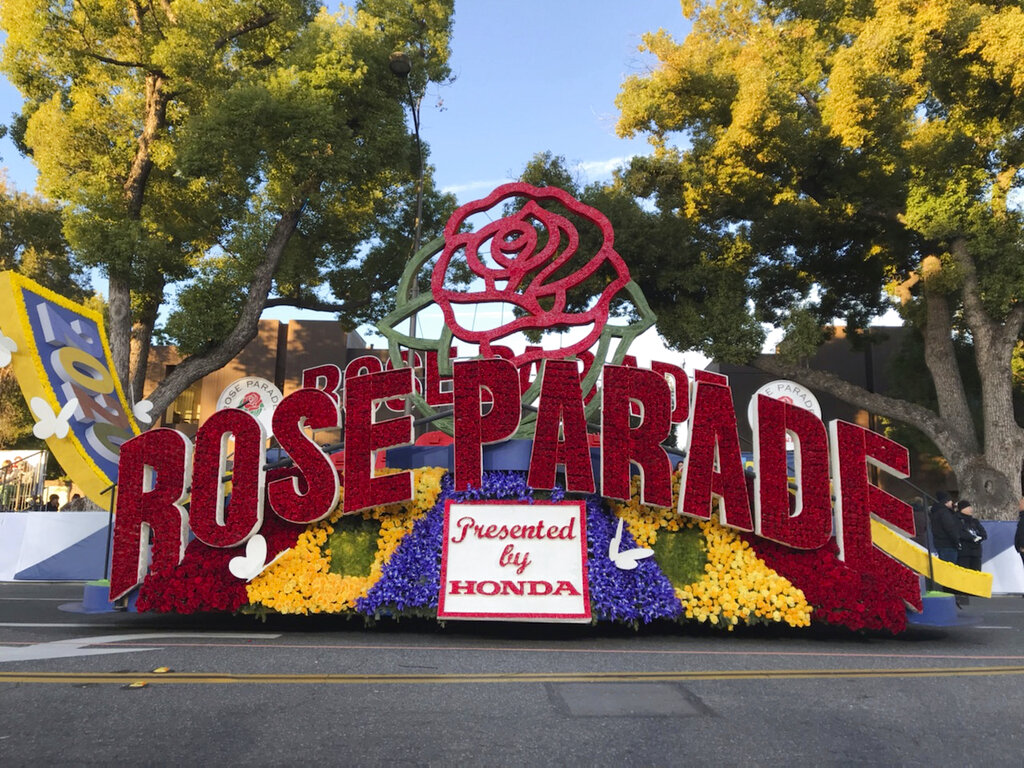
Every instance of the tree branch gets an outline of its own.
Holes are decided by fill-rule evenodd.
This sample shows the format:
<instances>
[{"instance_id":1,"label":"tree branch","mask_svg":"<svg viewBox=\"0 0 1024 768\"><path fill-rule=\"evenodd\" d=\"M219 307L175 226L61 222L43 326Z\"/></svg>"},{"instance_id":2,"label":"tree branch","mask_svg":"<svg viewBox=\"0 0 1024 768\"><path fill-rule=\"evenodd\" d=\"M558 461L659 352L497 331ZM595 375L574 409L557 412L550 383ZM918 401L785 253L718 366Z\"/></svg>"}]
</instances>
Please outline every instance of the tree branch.
<instances>
[{"instance_id":1,"label":"tree branch","mask_svg":"<svg viewBox=\"0 0 1024 768\"><path fill-rule=\"evenodd\" d=\"M177 24L177 17L172 8L170 0L159 0L159 4L169 22L172 24Z\"/></svg>"},{"instance_id":2,"label":"tree branch","mask_svg":"<svg viewBox=\"0 0 1024 768\"><path fill-rule=\"evenodd\" d=\"M361 308L367 306L371 303L370 299L355 301L350 300L343 303L330 302L312 298L273 297L267 300L264 308L269 308L281 306L285 306L308 310L325 312L340 313L344 311Z\"/></svg>"},{"instance_id":3,"label":"tree branch","mask_svg":"<svg viewBox=\"0 0 1024 768\"><path fill-rule=\"evenodd\" d=\"M853 405L870 411L875 414L899 420L918 429L931 439L948 460L964 459L974 451L964 445L961 436L950 430L948 423L932 410L910 402L871 392L864 388L844 380L833 374L785 362L777 355L760 355L750 364L755 368L776 376L793 380L811 388L820 390Z\"/></svg>"},{"instance_id":4,"label":"tree branch","mask_svg":"<svg viewBox=\"0 0 1024 768\"><path fill-rule=\"evenodd\" d=\"M154 413L161 413L194 381L222 367L239 354L246 345L257 335L260 316L266 305L274 276L284 251L300 219L303 207L299 206L285 212L281 215L265 248L263 261L256 267L249 285L246 299L234 328L222 342L208 351L191 355L179 364L147 399L152 402Z\"/></svg>"},{"instance_id":5,"label":"tree branch","mask_svg":"<svg viewBox=\"0 0 1024 768\"><path fill-rule=\"evenodd\" d=\"M272 12L267 11L261 16L246 22L220 38L214 43L213 50L218 51L233 40L249 32L268 26L278 19L278 13Z\"/></svg>"},{"instance_id":6,"label":"tree branch","mask_svg":"<svg viewBox=\"0 0 1024 768\"><path fill-rule=\"evenodd\" d=\"M1008 313L1004 326L1004 342L1014 346L1020 337L1022 329L1024 329L1024 301L1015 305L1012 310Z\"/></svg>"},{"instance_id":7,"label":"tree branch","mask_svg":"<svg viewBox=\"0 0 1024 768\"><path fill-rule=\"evenodd\" d=\"M138 68L150 71L150 66L148 63L139 61L125 61L101 55L85 49L77 49L77 53L107 64L127 68Z\"/></svg>"},{"instance_id":8,"label":"tree branch","mask_svg":"<svg viewBox=\"0 0 1024 768\"><path fill-rule=\"evenodd\" d=\"M978 450L979 441L967 399L966 391L960 371L953 342L952 325L952 314L948 299L941 286L937 287L935 283L939 280L940 262L936 257L927 257L922 264L922 292L925 303L926 318L922 329L925 363L934 385L938 404L938 414L944 419L950 430L963 436L965 450L972 452Z\"/></svg>"}]
</instances>

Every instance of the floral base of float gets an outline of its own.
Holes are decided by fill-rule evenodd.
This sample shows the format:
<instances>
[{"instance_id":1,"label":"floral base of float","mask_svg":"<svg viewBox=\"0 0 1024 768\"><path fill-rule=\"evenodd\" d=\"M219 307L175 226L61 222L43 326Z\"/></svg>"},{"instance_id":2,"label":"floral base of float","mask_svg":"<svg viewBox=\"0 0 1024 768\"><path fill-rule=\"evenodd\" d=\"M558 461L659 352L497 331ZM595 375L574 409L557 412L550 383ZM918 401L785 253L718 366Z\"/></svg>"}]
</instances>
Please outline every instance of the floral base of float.
<instances>
[{"instance_id":1,"label":"floral base of float","mask_svg":"<svg viewBox=\"0 0 1024 768\"><path fill-rule=\"evenodd\" d=\"M398 310L381 325L390 342L390 362L360 357L343 372L330 364L306 372L303 388L283 398L272 417L272 434L294 462L290 469L265 469L265 428L244 410L217 411L199 428L194 445L174 430L150 430L122 445L111 580L112 599L139 588L138 610L267 612L561 621L693 621L723 627L772 622L798 627L818 622L897 632L905 627L905 606L922 607L918 576L871 544L872 517L912 535L911 508L868 482L868 465L905 478L909 455L899 444L850 423L823 421L793 404L759 395L753 404L754 480L748 483L739 448L733 399L726 378L698 370L692 383L681 369L661 362L640 370L626 353L629 341L654 321L617 253L607 218L558 190L515 183L457 211L441 239L416 254L400 286ZM377 453L413 442L412 415L379 418L384 404L400 414L408 400L419 414L432 416L454 437L451 466L375 471ZM517 356L499 342L513 333L552 326L585 325L585 338L562 351L531 347ZM515 320L489 332L464 328L452 307L491 302L513 303ZM440 340L428 341L397 333L395 326L434 298L447 319ZM519 468L485 472L486 447L530 435L528 459ZM338 427L345 413L345 455L341 474L309 431ZM484 289L459 293L446 283L445 270L460 251ZM475 232L465 232L466 218L510 200L521 202L518 211ZM676 472L662 442L684 420L689 434L682 470ZM569 291L602 272L600 293L579 313L570 312ZM600 244L588 262L574 265L581 223L593 225ZM632 299L638 320L623 328L607 322L614 302ZM419 269L440 252L432 274L432 297L412 291ZM796 494L789 492L786 439L796 444ZM224 480L228 440L233 438L235 459L228 500ZM460 359L452 338L478 347L475 359ZM600 417L600 450L592 450L588 425ZM422 381L406 363L424 367Z\"/></svg>"}]
</instances>

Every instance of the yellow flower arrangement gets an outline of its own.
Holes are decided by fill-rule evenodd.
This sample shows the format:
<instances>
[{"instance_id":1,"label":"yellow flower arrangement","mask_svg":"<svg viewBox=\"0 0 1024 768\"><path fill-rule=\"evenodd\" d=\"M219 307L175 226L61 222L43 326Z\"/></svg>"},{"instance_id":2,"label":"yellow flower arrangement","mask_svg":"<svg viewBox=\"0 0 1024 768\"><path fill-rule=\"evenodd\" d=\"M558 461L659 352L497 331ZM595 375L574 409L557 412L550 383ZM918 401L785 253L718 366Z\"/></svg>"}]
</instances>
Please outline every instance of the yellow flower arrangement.
<instances>
[{"instance_id":1,"label":"yellow flower arrangement","mask_svg":"<svg viewBox=\"0 0 1024 768\"><path fill-rule=\"evenodd\" d=\"M624 520L639 547L654 547L659 530L677 531L698 526L703 535L702 542L707 559L703 575L699 581L674 589L687 618L722 626L731 631L737 624L764 621L784 622L793 627L809 626L811 609L802 591L765 564L735 530L719 525L716 515L706 522L677 514L680 474L673 475L673 506L667 509L641 504L639 496L639 477L633 476L631 499L627 502L611 502L612 511Z\"/></svg>"},{"instance_id":2,"label":"yellow flower arrangement","mask_svg":"<svg viewBox=\"0 0 1024 768\"><path fill-rule=\"evenodd\" d=\"M344 575L331 572L331 550L325 546L337 522L343 517L341 504L327 519L311 526L299 536L295 546L284 554L280 559L247 585L248 600L283 614L335 613L353 609L358 599L364 597L381 576L382 570L405 535L411 531L415 522L434 506L440 491L440 481L446 471L442 468L423 468L414 470L414 498L408 502L378 507L360 513L363 519L377 521L380 526L376 551L368 575Z\"/></svg>"},{"instance_id":3,"label":"yellow flower arrangement","mask_svg":"<svg viewBox=\"0 0 1024 768\"><path fill-rule=\"evenodd\" d=\"M677 512L680 477L679 473L672 473L672 505L669 509L641 504L640 498L639 476L635 475L631 478L631 496L628 502L607 499L614 514L625 520L631 534L634 538L638 547L651 547L656 543L658 530L663 529L674 532L692 526L696 522L691 518L680 516Z\"/></svg>"},{"instance_id":4,"label":"yellow flower arrangement","mask_svg":"<svg viewBox=\"0 0 1024 768\"><path fill-rule=\"evenodd\" d=\"M734 530L721 526L713 516L711 520L697 522L704 535L708 561L701 581L674 590L684 608L686 618L723 625L731 631L739 622L752 623L756 620L782 622L794 627L810 626L811 609L802 591L766 565L746 542Z\"/></svg>"}]
</instances>

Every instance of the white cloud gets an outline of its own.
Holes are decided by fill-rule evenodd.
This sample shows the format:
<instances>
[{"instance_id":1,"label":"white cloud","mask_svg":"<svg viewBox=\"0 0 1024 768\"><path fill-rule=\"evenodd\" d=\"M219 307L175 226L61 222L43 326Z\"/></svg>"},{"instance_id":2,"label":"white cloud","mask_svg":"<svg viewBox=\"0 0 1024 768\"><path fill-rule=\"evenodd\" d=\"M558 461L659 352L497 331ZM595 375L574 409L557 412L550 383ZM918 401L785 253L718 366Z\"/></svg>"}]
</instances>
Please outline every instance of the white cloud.
<instances>
[{"instance_id":1,"label":"white cloud","mask_svg":"<svg viewBox=\"0 0 1024 768\"><path fill-rule=\"evenodd\" d=\"M606 180L610 180L614 171L626 165L630 160L632 156L620 156L602 160L580 161L572 168L584 177L584 183ZM500 185L516 181L512 178L508 177L502 179L480 180L470 181L459 184L449 185L442 188L442 192L454 194L462 198L469 193L487 193Z\"/></svg>"},{"instance_id":2,"label":"white cloud","mask_svg":"<svg viewBox=\"0 0 1024 768\"><path fill-rule=\"evenodd\" d=\"M604 160L588 161L582 162L577 165L578 170L584 174L592 181L610 179L613 172L627 164L632 156L623 156Z\"/></svg>"},{"instance_id":3,"label":"white cloud","mask_svg":"<svg viewBox=\"0 0 1024 768\"><path fill-rule=\"evenodd\" d=\"M467 192L480 190L488 192L501 185L514 181L514 179L508 178L494 180L484 180L472 181L461 184L451 185L442 188L442 192L454 194L460 196Z\"/></svg>"}]
</instances>

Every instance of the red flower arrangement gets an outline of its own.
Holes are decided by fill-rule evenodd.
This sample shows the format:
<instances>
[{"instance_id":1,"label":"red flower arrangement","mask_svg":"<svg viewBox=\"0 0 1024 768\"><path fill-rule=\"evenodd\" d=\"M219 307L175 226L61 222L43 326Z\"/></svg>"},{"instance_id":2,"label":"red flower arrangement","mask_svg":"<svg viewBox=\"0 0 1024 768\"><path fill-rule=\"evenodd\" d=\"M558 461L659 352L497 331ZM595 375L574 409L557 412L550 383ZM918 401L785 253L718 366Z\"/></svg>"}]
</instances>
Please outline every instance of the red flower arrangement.
<instances>
[{"instance_id":1,"label":"red flower arrangement","mask_svg":"<svg viewBox=\"0 0 1024 768\"><path fill-rule=\"evenodd\" d=\"M339 480L332 461L306 433L304 428L321 429L339 426L339 414L337 402L326 393L315 389L299 389L283 399L273 415L273 433L299 470L299 477L291 476L270 482L266 485L268 501L275 512L284 519L299 524L309 524L326 518L335 507L339 497Z\"/></svg>"},{"instance_id":2,"label":"red flower arrangement","mask_svg":"<svg viewBox=\"0 0 1024 768\"><path fill-rule=\"evenodd\" d=\"M874 516L895 526L911 536L915 531L912 509L909 505L868 482L867 465L871 463L898 477L907 477L909 470L909 454L903 446L857 425L836 420L829 424L832 435L833 466L840 467L834 479L837 502L836 535L841 559L851 567L862 571L886 573L891 587L909 605L917 610L922 610L922 600L917 575L903 564L893 560L873 546L871 538L870 515Z\"/></svg>"},{"instance_id":3,"label":"red flower arrangement","mask_svg":"<svg viewBox=\"0 0 1024 768\"><path fill-rule=\"evenodd\" d=\"M390 447L411 444L413 440L413 419L408 415L377 422L372 419L376 401L411 393L413 389L413 370L409 368L386 371L348 378L351 364L346 369L346 379L344 395L346 418L346 443L344 512L350 513L379 504L401 501L412 497L412 472L404 472L383 476L374 476L373 463L378 445Z\"/></svg>"},{"instance_id":4,"label":"red flower arrangement","mask_svg":"<svg viewBox=\"0 0 1024 768\"><path fill-rule=\"evenodd\" d=\"M179 563L184 554L188 533L188 516L183 504L188 485L192 454L192 444L183 434L172 429L163 428L149 431L124 443L120 456L120 478L121 492L117 495L116 522L113 538L113 563L111 571L109 592L111 599L119 599L145 578L146 567L141 548L152 533L151 570L169 570ZM159 467L158 478L154 485L151 467Z\"/></svg>"},{"instance_id":5,"label":"red flower arrangement","mask_svg":"<svg viewBox=\"0 0 1024 768\"><path fill-rule=\"evenodd\" d=\"M454 443L454 479L457 489L464 490L468 487L479 487L482 479L482 445L507 439L516 431L520 422L519 377L513 363L501 358L463 361L455 364L459 372L455 379L453 418L456 432L461 438ZM489 391L492 403L490 411L485 415L481 412L483 390Z\"/></svg>"},{"instance_id":6,"label":"red flower arrangement","mask_svg":"<svg viewBox=\"0 0 1024 768\"><path fill-rule=\"evenodd\" d=\"M253 416L240 409L229 408L215 412L199 429L196 439L193 469L189 524L195 536L210 546L232 548L247 540L260 528L264 515L265 454L263 447L266 437L259 421ZM228 433L234 436L234 470L232 474L231 502L225 507L223 479L226 473L226 442Z\"/></svg>"},{"instance_id":7,"label":"red flower arrangement","mask_svg":"<svg viewBox=\"0 0 1024 768\"><path fill-rule=\"evenodd\" d=\"M556 464L565 465L566 489L571 492L593 493L595 489L580 382L580 375L575 361L546 360L544 364L536 430L532 448L528 483L531 487L551 489L555 486ZM565 439L559 439L560 427Z\"/></svg>"},{"instance_id":8,"label":"red flower arrangement","mask_svg":"<svg viewBox=\"0 0 1024 768\"><path fill-rule=\"evenodd\" d=\"M630 498L630 461L641 468L641 499L642 503L665 507L671 506L671 463L661 444L671 431L671 398L668 383L663 375L653 371L617 365L605 365L603 371L604 386L602 392L602 493L607 497L625 500ZM634 403L642 403L642 421L636 428L630 425L630 410Z\"/></svg>"},{"instance_id":9,"label":"red flower arrangement","mask_svg":"<svg viewBox=\"0 0 1024 768\"><path fill-rule=\"evenodd\" d=\"M725 377L710 378L704 371L704 375L695 376L694 406L689 435L689 442L683 480L685 490L682 513L705 520L710 518L712 498L719 499L721 520L728 526L746 531L753 531L753 521L739 445L735 412L730 388L720 383ZM703 468L701 475L694 471L695 467ZM714 459L717 453L717 471Z\"/></svg>"},{"instance_id":10,"label":"red flower arrangement","mask_svg":"<svg viewBox=\"0 0 1024 768\"><path fill-rule=\"evenodd\" d=\"M566 326L590 329L585 337L556 353L532 346L512 360L516 367L547 357L566 357L589 349L601 336L614 298L630 281L629 271L614 247L614 232L606 216L555 187L538 188L521 182L500 186L487 197L462 206L449 218L444 231L444 247L432 274L432 294L455 338L479 345L481 357L489 358L496 343L520 331ZM481 303L505 303L518 310L513 319L496 329L479 330L464 327L456 315L454 306ZM552 204L595 225L601 234L602 244L580 269L564 276L561 269L575 257L580 244L580 236L571 220L546 208ZM568 308L568 293L603 268L611 271L606 285L589 309L575 313ZM456 255L463 254L469 269L483 281L483 290L464 291L446 287L445 276ZM525 199L525 205L517 212L498 219L475 231L463 231L467 218L494 209L508 198Z\"/></svg>"},{"instance_id":11,"label":"red flower arrangement","mask_svg":"<svg viewBox=\"0 0 1024 768\"><path fill-rule=\"evenodd\" d=\"M811 412L789 403L759 394L754 414L755 501L759 510L758 535L797 549L818 549L831 538L832 514L830 495L827 438L825 427ZM789 494L785 430L790 430L799 437L795 455L797 488L795 498ZM790 504L795 501L800 511L796 514Z\"/></svg>"},{"instance_id":12,"label":"red flower arrangement","mask_svg":"<svg viewBox=\"0 0 1024 768\"><path fill-rule=\"evenodd\" d=\"M171 612L184 614L220 611L234 612L248 603L246 583L231 574L228 567L229 560L243 552L244 548L225 549L208 546L197 538L188 543L183 560L175 566L150 573L140 587L136 606L139 611ZM299 535L306 527L287 523L275 515L267 515L259 532L267 540L267 559L271 561L278 553L294 546Z\"/></svg>"},{"instance_id":13,"label":"red flower arrangement","mask_svg":"<svg viewBox=\"0 0 1024 768\"><path fill-rule=\"evenodd\" d=\"M742 534L746 540L767 565L802 590L809 604L813 606L812 621L846 627L854 631L869 630L884 630L896 634L906 628L906 614L901 580L897 571L877 567L881 564L876 559L868 569L853 569L838 559L838 548L834 539L818 550L794 550L763 538Z\"/></svg>"}]
</instances>

